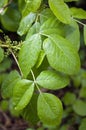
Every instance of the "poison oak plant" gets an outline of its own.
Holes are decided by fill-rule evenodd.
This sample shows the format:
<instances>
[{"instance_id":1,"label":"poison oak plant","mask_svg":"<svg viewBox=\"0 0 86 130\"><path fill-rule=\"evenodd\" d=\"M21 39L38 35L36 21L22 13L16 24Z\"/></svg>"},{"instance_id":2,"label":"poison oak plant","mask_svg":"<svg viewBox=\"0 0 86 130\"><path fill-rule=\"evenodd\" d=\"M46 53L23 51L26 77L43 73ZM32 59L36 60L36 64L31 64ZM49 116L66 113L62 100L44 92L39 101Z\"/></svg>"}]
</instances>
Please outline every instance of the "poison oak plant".
<instances>
[{"instance_id":1,"label":"poison oak plant","mask_svg":"<svg viewBox=\"0 0 86 130\"><path fill-rule=\"evenodd\" d=\"M79 27L77 23L83 25L84 31L84 40L86 45L86 25L78 19L86 19L86 12L85 10L73 7L69 8L66 2L79 1L77 0L47 0L49 1L41 0L20 0L16 1L16 0L11 1L5 0L0 0L0 15L1 13L0 19L3 29L8 31L15 32L22 38L22 42L10 41L9 37L5 36L4 40L0 40L0 63L1 69L0 67L1 76L0 74L1 94L4 99L8 99L9 103L9 108L12 114L17 115L22 115L22 117L32 123L36 123L40 120L42 122L46 125L56 126L60 124L62 117L63 108L60 99L54 95L46 92L42 92L42 88L52 90L56 90L61 89L67 86L70 81L70 77L78 73L80 69L80 60L78 52L80 47L80 34ZM13 61L13 58L19 69L13 70L11 69L11 65ZM7 72L7 68L11 70L9 74ZM9 55L12 55L11 59ZM4 31L1 33L5 33Z\"/></svg>"}]
</instances>

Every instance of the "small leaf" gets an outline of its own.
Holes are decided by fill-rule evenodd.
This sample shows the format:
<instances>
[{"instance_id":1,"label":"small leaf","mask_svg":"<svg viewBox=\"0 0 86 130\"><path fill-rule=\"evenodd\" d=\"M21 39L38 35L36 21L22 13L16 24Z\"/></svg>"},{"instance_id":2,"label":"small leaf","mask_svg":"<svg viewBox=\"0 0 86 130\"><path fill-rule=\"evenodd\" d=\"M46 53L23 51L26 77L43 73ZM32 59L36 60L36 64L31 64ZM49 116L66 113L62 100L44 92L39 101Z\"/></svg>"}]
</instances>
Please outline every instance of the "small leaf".
<instances>
[{"instance_id":1,"label":"small leaf","mask_svg":"<svg viewBox=\"0 0 86 130\"><path fill-rule=\"evenodd\" d=\"M44 48L48 61L51 66L52 67L58 71L66 73L71 75L75 74L79 71L80 67L80 61L79 56L72 44L68 41L62 37L58 35L54 34L48 36L50 37L46 39L43 44L43 48Z\"/></svg>"},{"instance_id":2,"label":"small leaf","mask_svg":"<svg viewBox=\"0 0 86 130\"><path fill-rule=\"evenodd\" d=\"M58 89L63 88L68 85L69 81L69 78L66 76L59 74L61 73L56 73L55 71L51 71L50 70L46 71L41 72L41 74L37 77L36 82L41 86L45 88L54 90Z\"/></svg>"},{"instance_id":3,"label":"small leaf","mask_svg":"<svg viewBox=\"0 0 86 130\"><path fill-rule=\"evenodd\" d=\"M4 58L4 52L2 48L0 46L0 62L2 62Z\"/></svg>"},{"instance_id":4,"label":"small leaf","mask_svg":"<svg viewBox=\"0 0 86 130\"><path fill-rule=\"evenodd\" d=\"M41 121L46 125L52 126L59 125L61 121L63 109L62 110L62 105L60 99L55 96L51 94L45 93L39 95L37 105L38 115Z\"/></svg>"},{"instance_id":5,"label":"small leaf","mask_svg":"<svg viewBox=\"0 0 86 130\"><path fill-rule=\"evenodd\" d=\"M73 8L70 8L71 13L74 18L82 19L86 19L86 11L81 8L71 7Z\"/></svg>"},{"instance_id":6,"label":"small leaf","mask_svg":"<svg viewBox=\"0 0 86 130\"><path fill-rule=\"evenodd\" d=\"M19 81L18 81L15 86L13 90L13 103L16 111L17 109L17 111L21 110L26 107L26 106L30 101L34 91L34 85L32 81L24 79L23 79Z\"/></svg>"},{"instance_id":7,"label":"small leaf","mask_svg":"<svg viewBox=\"0 0 86 130\"><path fill-rule=\"evenodd\" d=\"M18 72L16 71L12 71L11 73L7 75L3 82L1 87L2 97L4 98L8 98L12 97L13 93L13 89L17 81L21 79L21 78Z\"/></svg>"},{"instance_id":8,"label":"small leaf","mask_svg":"<svg viewBox=\"0 0 86 130\"><path fill-rule=\"evenodd\" d=\"M39 34L35 34L31 37L29 37L31 38L26 40L21 48L20 52L19 53L19 61L20 67L23 73L23 76L26 77L27 77L27 76L29 73L31 69L35 64L37 61L39 54L41 50L41 38Z\"/></svg>"},{"instance_id":9,"label":"small leaf","mask_svg":"<svg viewBox=\"0 0 86 130\"><path fill-rule=\"evenodd\" d=\"M86 46L86 24L84 27L84 40Z\"/></svg>"},{"instance_id":10,"label":"small leaf","mask_svg":"<svg viewBox=\"0 0 86 130\"><path fill-rule=\"evenodd\" d=\"M75 112L76 113L81 116L86 116L86 102L78 99L79 100L75 100L77 101L73 104L73 109Z\"/></svg>"},{"instance_id":11,"label":"small leaf","mask_svg":"<svg viewBox=\"0 0 86 130\"><path fill-rule=\"evenodd\" d=\"M36 17L36 14L35 13L31 13L21 19L19 27L17 31L17 33L21 36L25 34L26 34L26 33L29 29L34 21Z\"/></svg>"},{"instance_id":12,"label":"small leaf","mask_svg":"<svg viewBox=\"0 0 86 130\"><path fill-rule=\"evenodd\" d=\"M71 21L70 11L67 5L68 4L65 4L63 0L49 0L49 4L50 8L54 14L57 18L58 19L62 22L66 24L69 24Z\"/></svg>"}]
</instances>

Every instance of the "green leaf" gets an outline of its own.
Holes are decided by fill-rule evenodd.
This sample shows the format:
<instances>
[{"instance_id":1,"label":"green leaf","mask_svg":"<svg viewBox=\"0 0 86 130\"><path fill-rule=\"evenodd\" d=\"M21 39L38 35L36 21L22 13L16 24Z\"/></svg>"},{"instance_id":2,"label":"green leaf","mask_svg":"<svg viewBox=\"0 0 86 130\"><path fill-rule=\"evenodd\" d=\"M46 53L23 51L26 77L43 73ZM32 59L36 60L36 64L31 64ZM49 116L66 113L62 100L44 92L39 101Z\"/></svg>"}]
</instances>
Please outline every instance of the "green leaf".
<instances>
[{"instance_id":1,"label":"green leaf","mask_svg":"<svg viewBox=\"0 0 86 130\"><path fill-rule=\"evenodd\" d=\"M38 94L33 94L33 95L30 102L29 103L23 110L22 113L23 118L28 121L28 122L32 124L36 124L39 120L37 113L37 104Z\"/></svg>"},{"instance_id":2,"label":"green leaf","mask_svg":"<svg viewBox=\"0 0 86 130\"><path fill-rule=\"evenodd\" d=\"M44 48L48 61L51 66L52 67L58 71L66 73L71 75L75 74L79 71L80 67L80 61L79 56L72 44L68 41L62 37L58 35L53 34L48 36L50 37L46 39L43 44L43 48Z\"/></svg>"},{"instance_id":3,"label":"green leaf","mask_svg":"<svg viewBox=\"0 0 86 130\"><path fill-rule=\"evenodd\" d=\"M9 7L4 15L1 16L1 22L4 28L9 31L16 32L18 28L21 16L19 11L18 10L18 9L10 7ZM10 12L11 12L11 13L10 14Z\"/></svg>"},{"instance_id":4,"label":"green leaf","mask_svg":"<svg viewBox=\"0 0 86 130\"><path fill-rule=\"evenodd\" d=\"M36 68L39 68L43 61L45 57L45 53L44 50L41 50L36 64Z\"/></svg>"},{"instance_id":5,"label":"green leaf","mask_svg":"<svg viewBox=\"0 0 86 130\"><path fill-rule=\"evenodd\" d=\"M31 12L36 12L39 8L41 4L42 0L25 0L26 4L24 8L22 13L24 17L25 16L27 15Z\"/></svg>"},{"instance_id":6,"label":"green leaf","mask_svg":"<svg viewBox=\"0 0 86 130\"><path fill-rule=\"evenodd\" d=\"M11 73L7 75L3 82L1 87L2 97L4 98L8 98L12 97L13 93L13 89L17 81L20 80L20 76L18 72L16 71L11 71L13 72L9 72Z\"/></svg>"},{"instance_id":7,"label":"green leaf","mask_svg":"<svg viewBox=\"0 0 86 130\"><path fill-rule=\"evenodd\" d=\"M53 17L47 18L49 19L45 21L44 24L41 25L40 29L40 33L46 34L50 35L48 34L54 34L52 33L63 35L63 29L62 31L59 27L59 23L61 23L56 19L58 18L56 18L52 16Z\"/></svg>"},{"instance_id":8,"label":"green leaf","mask_svg":"<svg viewBox=\"0 0 86 130\"><path fill-rule=\"evenodd\" d=\"M42 72L41 72L39 76L37 77L36 82L41 86L45 88L54 90L58 89L63 88L68 85L69 81L69 78L67 76L63 75L59 74L61 73L57 73L54 71L47 70Z\"/></svg>"},{"instance_id":9,"label":"green leaf","mask_svg":"<svg viewBox=\"0 0 86 130\"><path fill-rule=\"evenodd\" d=\"M25 1L28 5L30 11L34 12L35 11L40 7L42 0L25 0Z\"/></svg>"},{"instance_id":10,"label":"green leaf","mask_svg":"<svg viewBox=\"0 0 86 130\"><path fill-rule=\"evenodd\" d=\"M41 94L43 93L41 93L38 98L37 106L38 114L39 117L42 122L47 125L52 126L59 125L61 121L63 109L62 110L62 105L60 99L55 96L51 94L45 93Z\"/></svg>"},{"instance_id":11,"label":"green leaf","mask_svg":"<svg viewBox=\"0 0 86 130\"><path fill-rule=\"evenodd\" d=\"M86 46L86 24L84 27L84 42Z\"/></svg>"},{"instance_id":12,"label":"green leaf","mask_svg":"<svg viewBox=\"0 0 86 130\"><path fill-rule=\"evenodd\" d=\"M86 102L78 99L79 100L75 100L77 101L73 104L73 109L75 112L76 113L81 116L86 116Z\"/></svg>"},{"instance_id":13,"label":"green leaf","mask_svg":"<svg viewBox=\"0 0 86 130\"><path fill-rule=\"evenodd\" d=\"M2 62L4 58L4 52L2 48L0 46L0 62Z\"/></svg>"},{"instance_id":14,"label":"green leaf","mask_svg":"<svg viewBox=\"0 0 86 130\"><path fill-rule=\"evenodd\" d=\"M49 9L51 8L47 8L43 9L40 13L40 21L41 25L50 18L52 17L56 18L55 17L51 10Z\"/></svg>"},{"instance_id":15,"label":"green leaf","mask_svg":"<svg viewBox=\"0 0 86 130\"><path fill-rule=\"evenodd\" d=\"M49 5L52 11L57 18L58 19L62 22L66 24L69 24L71 21L70 11L68 7L64 2L63 0L49 0Z\"/></svg>"},{"instance_id":16,"label":"green leaf","mask_svg":"<svg viewBox=\"0 0 86 130\"><path fill-rule=\"evenodd\" d=\"M63 24L63 28L65 36L65 37L69 42L73 44L73 45L76 49L78 51L80 47L80 33L78 24L73 20L72 20L70 24L71 25L66 25L64 26ZM76 35L77 33L77 37Z\"/></svg>"},{"instance_id":17,"label":"green leaf","mask_svg":"<svg viewBox=\"0 0 86 130\"><path fill-rule=\"evenodd\" d=\"M80 90L79 94L81 98L86 98L86 87L82 87Z\"/></svg>"},{"instance_id":18,"label":"green leaf","mask_svg":"<svg viewBox=\"0 0 86 130\"><path fill-rule=\"evenodd\" d=\"M86 130L86 118L83 118L79 127L79 130Z\"/></svg>"},{"instance_id":19,"label":"green leaf","mask_svg":"<svg viewBox=\"0 0 86 130\"><path fill-rule=\"evenodd\" d=\"M21 36L25 34L26 34L26 33L30 28L36 17L36 14L35 13L31 13L21 19L19 27L17 31L17 33Z\"/></svg>"},{"instance_id":20,"label":"green leaf","mask_svg":"<svg viewBox=\"0 0 86 130\"><path fill-rule=\"evenodd\" d=\"M34 91L34 85L32 81L24 79L20 80L16 83L16 84L13 90L13 103L15 110L19 111L20 110L21 110L26 107L26 106L30 101Z\"/></svg>"},{"instance_id":21,"label":"green leaf","mask_svg":"<svg viewBox=\"0 0 86 130\"><path fill-rule=\"evenodd\" d=\"M19 61L20 67L23 73L23 76L26 77L27 77L27 76L29 73L31 69L35 64L38 58L39 54L41 50L41 38L39 34L34 34L30 39L26 39L28 40L24 42L23 46L22 46L20 51L19 54Z\"/></svg>"},{"instance_id":22,"label":"green leaf","mask_svg":"<svg viewBox=\"0 0 86 130\"><path fill-rule=\"evenodd\" d=\"M32 26L27 33L25 40L29 39L33 34L39 33L40 27L40 23L39 22L35 22Z\"/></svg>"},{"instance_id":23,"label":"green leaf","mask_svg":"<svg viewBox=\"0 0 86 130\"><path fill-rule=\"evenodd\" d=\"M72 7L71 9L70 7L71 15L75 18L82 19L86 19L86 11L81 8Z\"/></svg>"}]
</instances>

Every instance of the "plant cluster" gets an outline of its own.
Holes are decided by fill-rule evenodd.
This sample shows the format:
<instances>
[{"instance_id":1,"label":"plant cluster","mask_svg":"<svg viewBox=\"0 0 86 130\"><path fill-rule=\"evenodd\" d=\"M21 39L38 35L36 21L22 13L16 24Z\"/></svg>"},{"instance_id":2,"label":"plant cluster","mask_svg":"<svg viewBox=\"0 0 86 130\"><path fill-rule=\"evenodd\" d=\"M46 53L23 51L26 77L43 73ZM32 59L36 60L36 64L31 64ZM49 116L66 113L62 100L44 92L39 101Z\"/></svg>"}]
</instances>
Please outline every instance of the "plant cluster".
<instances>
[{"instance_id":1,"label":"plant cluster","mask_svg":"<svg viewBox=\"0 0 86 130\"><path fill-rule=\"evenodd\" d=\"M86 80L86 73L84 70L80 70L80 57L78 52L80 48L80 35L79 24L83 26L83 30L84 42L86 45L86 25L79 20L86 19L86 11L81 8L71 7L69 6L72 1L76 2L79 0L19 0L0 0L0 23L2 27L0 33L4 35L0 42L0 90L1 94L4 103L8 102L10 111L13 115L17 116L21 115L25 119L35 125L39 120L45 125L54 127L60 125L63 113L63 108L61 100L56 96L48 92L48 90L58 90L63 88L69 85L71 78L76 86L83 85L83 80L79 80L85 75L84 79ZM86 102L78 99L76 101L76 96L72 93L68 92L63 98L62 100L65 105L72 105L74 102L73 109L77 114L82 116L86 116L86 110L82 111L84 106L86 109ZM15 32L19 35L19 39L17 41L13 41L6 35L6 31L9 32ZM80 98L86 98L86 84L80 91ZM15 65L15 68L12 68L13 64Z\"/></svg>"}]
</instances>

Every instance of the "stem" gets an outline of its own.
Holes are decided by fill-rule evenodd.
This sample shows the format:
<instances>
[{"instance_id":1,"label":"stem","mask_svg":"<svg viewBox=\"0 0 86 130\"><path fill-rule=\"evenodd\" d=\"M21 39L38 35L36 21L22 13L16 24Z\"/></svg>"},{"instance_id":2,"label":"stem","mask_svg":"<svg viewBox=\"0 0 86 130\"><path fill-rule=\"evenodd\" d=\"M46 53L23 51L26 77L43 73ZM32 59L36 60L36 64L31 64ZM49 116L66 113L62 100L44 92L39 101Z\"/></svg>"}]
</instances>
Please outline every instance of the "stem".
<instances>
[{"instance_id":1,"label":"stem","mask_svg":"<svg viewBox=\"0 0 86 130\"><path fill-rule=\"evenodd\" d=\"M10 48L20 50L20 47L16 46L10 46L5 44L1 44L0 47L6 48Z\"/></svg>"},{"instance_id":2,"label":"stem","mask_svg":"<svg viewBox=\"0 0 86 130\"><path fill-rule=\"evenodd\" d=\"M4 48L9 48L9 45L2 45L1 43L0 47L4 47L2 48L6 47Z\"/></svg>"},{"instance_id":3,"label":"stem","mask_svg":"<svg viewBox=\"0 0 86 130\"><path fill-rule=\"evenodd\" d=\"M8 50L11 52L11 53L18 67L20 71L21 76L23 77L23 73L22 72L19 64L17 59L15 55L11 49Z\"/></svg>"},{"instance_id":4,"label":"stem","mask_svg":"<svg viewBox=\"0 0 86 130\"><path fill-rule=\"evenodd\" d=\"M40 90L38 85L37 85L35 77L33 71L31 69L31 73L35 84L40 94L41 92L42 94L41 90Z\"/></svg>"},{"instance_id":5,"label":"stem","mask_svg":"<svg viewBox=\"0 0 86 130\"><path fill-rule=\"evenodd\" d=\"M73 18L76 22L84 26L86 26L86 24L83 23L78 20Z\"/></svg>"}]
</instances>

